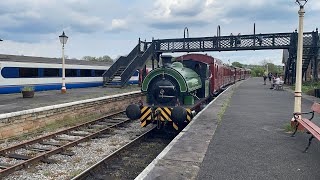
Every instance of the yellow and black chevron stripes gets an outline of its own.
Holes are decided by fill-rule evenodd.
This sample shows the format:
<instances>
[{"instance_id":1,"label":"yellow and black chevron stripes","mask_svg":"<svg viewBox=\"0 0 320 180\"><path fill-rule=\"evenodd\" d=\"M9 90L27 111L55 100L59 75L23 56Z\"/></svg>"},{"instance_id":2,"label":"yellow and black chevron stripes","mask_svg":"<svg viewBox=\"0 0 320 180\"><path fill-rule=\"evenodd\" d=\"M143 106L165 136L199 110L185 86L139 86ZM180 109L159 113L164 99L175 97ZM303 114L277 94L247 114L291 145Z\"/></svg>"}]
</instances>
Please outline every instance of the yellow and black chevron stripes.
<instances>
[{"instance_id":1,"label":"yellow and black chevron stripes","mask_svg":"<svg viewBox=\"0 0 320 180\"><path fill-rule=\"evenodd\" d=\"M158 117L155 117L156 121L157 120L166 121L164 120L172 121L171 118L171 110L173 109L166 107L159 107L155 110L158 111L160 113Z\"/></svg>"},{"instance_id":2,"label":"yellow and black chevron stripes","mask_svg":"<svg viewBox=\"0 0 320 180\"><path fill-rule=\"evenodd\" d=\"M144 127L147 125L147 120L151 120L152 118L152 114L151 107L143 106L145 107L141 108L141 115L140 119L141 123L141 126Z\"/></svg>"},{"instance_id":3,"label":"yellow and black chevron stripes","mask_svg":"<svg viewBox=\"0 0 320 180\"><path fill-rule=\"evenodd\" d=\"M186 109L187 113L187 120L190 121L191 121L192 117L191 109Z\"/></svg>"},{"instance_id":4,"label":"yellow and black chevron stripes","mask_svg":"<svg viewBox=\"0 0 320 180\"><path fill-rule=\"evenodd\" d=\"M152 120L153 117L156 122L158 120L163 122L168 121L172 123L173 126L177 131L179 128L176 123L172 121L171 113L173 108L167 107L158 107L154 110L152 112L152 108L147 106L145 106L141 108L141 118L140 116L141 126L143 127L147 126ZM186 109L187 115L186 121L189 122L190 122L192 118L192 114L191 109ZM157 113L155 112L158 112L158 115L156 116Z\"/></svg>"},{"instance_id":5,"label":"yellow and black chevron stripes","mask_svg":"<svg viewBox=\"0 0 320 180\"><path fill-rule=\"evenodd\" d=\"M174 129L178 131L179 129L177 125L173 122L173 127L176 128Z\"/></svg>"}]
</instances>

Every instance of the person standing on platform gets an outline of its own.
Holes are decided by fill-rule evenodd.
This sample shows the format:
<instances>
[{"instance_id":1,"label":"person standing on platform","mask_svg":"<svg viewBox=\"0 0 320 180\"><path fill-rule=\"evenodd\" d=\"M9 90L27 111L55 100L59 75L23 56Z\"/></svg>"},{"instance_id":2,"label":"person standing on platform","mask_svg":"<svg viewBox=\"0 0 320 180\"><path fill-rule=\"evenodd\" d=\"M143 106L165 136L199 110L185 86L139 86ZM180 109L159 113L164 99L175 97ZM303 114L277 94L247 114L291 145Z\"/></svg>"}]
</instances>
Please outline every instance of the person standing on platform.
<instances>
[{"instance_id":1,"label":"person standing on platform","mask_svg":"<svg viewBox=\"0 0 320 180\"><path fill-rule=\"evenodd\" d=\"M266 82L268 75L266 71L264 71L263 77L264 81L264 85L266 85Z\"/></svg>"},{"instance_id":2,"label":"person standing on platform","mask_svg":"<svg viewBox=\"0 0 320 180\"><path fill-rule=\"evenodd\" d=\"M271 84L271 82L273 75L270 71L268 74L269 81Z\"/></svg>"}]
</instances>

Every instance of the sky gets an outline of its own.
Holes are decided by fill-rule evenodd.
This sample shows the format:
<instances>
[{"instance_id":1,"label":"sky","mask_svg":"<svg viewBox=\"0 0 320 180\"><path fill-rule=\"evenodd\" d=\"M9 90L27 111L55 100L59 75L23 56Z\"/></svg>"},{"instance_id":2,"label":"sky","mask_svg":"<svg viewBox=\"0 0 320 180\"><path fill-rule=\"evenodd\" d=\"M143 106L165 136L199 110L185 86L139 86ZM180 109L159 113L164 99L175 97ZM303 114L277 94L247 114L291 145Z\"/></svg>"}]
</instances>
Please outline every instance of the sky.
<instances>
[{"instance_id":1,"label":"sky","mask_svg":"<svg viewBox=\"0 0 320 180\"><path fill-rule=\"evenodd\" d=\"M0 2L0 39L4 39L0 44L0 54L7 54L48 57L61 57L61 45L58 37L64 31L69 38L65 48L65 53L70 58L76 58L80 59L84 56L99 56L108 55L113 58L128 54L137 43L139 38L150 41L153 37L157 39L168 38L182 38L184 27L188 27L190 37L212 36L216 35L217 25L221 25L221 35L240 34L253 34L253 24L256 23L256 33L266 33L293 32L298 26L298 8L294 0L166 0L40 0L10 0ZM246 64L259 64L264 60L281 65L282 51L278 50L262 51L212 52L208 53L224 62L235 61ZM304 31L314 31L318 26L320 11L320 0L309 0L305 7Z\"/></svg>"}]
</instances>

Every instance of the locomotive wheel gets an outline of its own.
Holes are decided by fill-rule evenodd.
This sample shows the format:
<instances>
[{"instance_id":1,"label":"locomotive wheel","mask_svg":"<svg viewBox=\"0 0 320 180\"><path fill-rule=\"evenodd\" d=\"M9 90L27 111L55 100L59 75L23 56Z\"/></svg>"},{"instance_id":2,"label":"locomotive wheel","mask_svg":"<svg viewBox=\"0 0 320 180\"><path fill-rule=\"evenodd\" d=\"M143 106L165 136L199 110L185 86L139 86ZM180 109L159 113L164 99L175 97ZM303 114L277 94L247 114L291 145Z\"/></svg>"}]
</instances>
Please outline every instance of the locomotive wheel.
<instances>
[{"instance_id":1,"label":"locomotive wheel","mask_svg":"<svg viewBox=\"0 0 320 180\"><path fill-rule=\"evenodd\" d=\"M133 104L129 105L126 109L126 114L129 119L134 120L139 119L141 115L141 112L139 106L135 104Z\"/></svg>"}]
</instances>

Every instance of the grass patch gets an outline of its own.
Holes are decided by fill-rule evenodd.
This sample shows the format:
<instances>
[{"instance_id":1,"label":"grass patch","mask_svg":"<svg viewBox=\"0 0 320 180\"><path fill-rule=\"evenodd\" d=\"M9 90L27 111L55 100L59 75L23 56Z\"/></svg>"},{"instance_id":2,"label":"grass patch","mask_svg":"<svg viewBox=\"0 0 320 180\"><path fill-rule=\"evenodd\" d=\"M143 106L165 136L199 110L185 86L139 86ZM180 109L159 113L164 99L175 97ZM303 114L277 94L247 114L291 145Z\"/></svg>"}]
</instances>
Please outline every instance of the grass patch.
<instances>
[{"instance_id":1,"label":"grass patch","mask_svg":"<svg viewBox=\"0 0 320 180\"><path fill-rule=\"evenodd\" d=\"M294 129L291 125L291 123L286 123L284 126L285 133L286 132L291 133L295 130Z\"/></svg>"},{"instance_id":2,"label":"grass patch","mask_svg":"<svg viewBox=\"0 0 320 180\"><path fill-rule=\"evenodd\" d=\"M284 128L285 132L289 133L293 133L295 129L295 128L291 126L291 123L286 123L284 126ZM297 133L302 133L305 131L303 130L299 130L298 128Z\"/></svg>"},{"instance_id":3,"label":"grass patch","mask_svg":"<svg viewBox=\"0 0 320 180\"><path fill-rule=\"evenodd\" d=\"M69 115L65 115L63 119L62 120L51 123L40 129L37 131L43 132L54 131L61 128L65 128L77 125L90 121L94 119L96 119L102 116L103 115L99 115L93 114L94 115L86 116L79 116L74 117Z\"/></svg>"},{"instance_id":4,"label":"grass patch","mask_svg":"<svg viewBox=\"0 0 320 180\"><path fill-rule=\"evenodd\" d=\"M218 116L218 124L220 125L222 121L222 118L227 108L230 104L232 96L233 96L234 90L233 91L231 94L223 104L219 112L218 113L217 118Z\"/></svg>"},{"instance_id":5,"label":"grass patch","mask_svg":"<svg viewBox=\"0 0 320 180\"><path fill-rule=\"evenodd\" d=\"M74 177L81 173L83 170L79 170L81 169L77 170L76 170L70 173L70 177Z\"/></svg>"},{"instance_id":6,"label":"grass patch","mask_svg":"<svg viewBox=\"0 0 320 180\"><path fill-rule=\"evenodd\" d=\"M52 175L53 174L49 171L46 171L42 174L47 177L51 177Z\"/></svg>"},{"instance_id":7,"label":"grass patch","mask_svg":"<svg viewBox=\"0 0 320 180\"><path fill-rule=\"evenodd\" d=\"M30 139L38 136L45 132L53 132L59 130L63 128L64 129L73 126L78 125L82 123L88 122L94 119L96 119L101 117L104 115L100 115L92 114L94 115L86 116L78 116L74 117L69 115L65 115L62 120L51 123L43 127L33 131L16 136L8 139L9 143L11 141L20 141Z\"/></svg>"},{"instance_id":8,"label":"grass patch","mask_svg":"<svg viewBox=\"0 0 320 180\"><path fill-rule=\"evenodd\" d=\"M307 93L314 90L315 89L320 89L320 82L303 82L302 85L301 89L303 93ZM291 86L291 89L294 90L295 90L295 85Z\"/></svg>"},{"instance_id":9,"label":"grass patch","mask_svg":"<svg viewBox=\"0 0 320 180\"><path fill-rule=\"evenodd\" d=\"M77 163L76 164L81 162L82 158L80 157L76 157L73 161L73 163Z\"/></svg>"}]
</instances>

